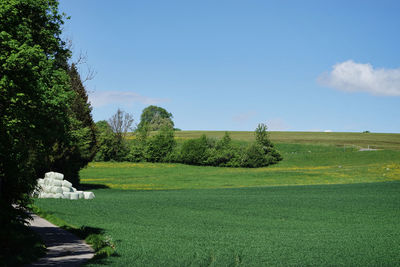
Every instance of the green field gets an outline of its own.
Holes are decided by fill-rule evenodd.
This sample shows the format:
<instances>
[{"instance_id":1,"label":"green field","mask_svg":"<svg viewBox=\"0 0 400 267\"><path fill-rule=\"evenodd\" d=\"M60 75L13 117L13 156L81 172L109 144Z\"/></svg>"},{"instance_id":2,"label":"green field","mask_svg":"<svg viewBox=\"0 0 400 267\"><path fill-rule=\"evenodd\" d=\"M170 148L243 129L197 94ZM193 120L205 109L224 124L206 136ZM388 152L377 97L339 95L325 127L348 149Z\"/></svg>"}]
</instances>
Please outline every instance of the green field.
<instances>
[{"instance_id":1,"label":"green field","mask_svg":"<svg viewBox=\"0 0 400 267\"><path fill-rule=\"evenodd\" d=\"M380 133L341 133L332 132L328 133L322 132L284 132L272 131L270 133L270 137L273 142L280 143L313 144L328 144L342 147L345 146L354 146L358 148L368 148L366 147L381 149L391 149L400 150L400 134ZM195 138L200 136L205 133L207 136L212 137L220 138L224 135L225 131L177 131L175 134L178 140L183 139ZM235 131L229 132L233 140L250 141L255 141L254 132Z\"/></svg>"},{"instance_id":2,"label":"green field","mask_svg":"<svg viewBox=\"0 0 400 267\"><path fill-rule=\"evenodd\" d=\"M236 265L259 266L317 265L374 266L400 266L400 175L400 134L289 133L279 140L271 134L285 160L271 167L254 169L188 166L180 164L120 163L92 163L81 172L82 183L97 195L93 201L74 201L51 199L39 199L34 202L38 207L77 227L86 226L103 229L115 241L118 256L106 259L102 264L137 266L232 266ZM231 133L235 140L247 141L252 139L252 133ZM371 146L382 150L359 152L357 146L365 147L366 141ZM178 138L195 137L200 132L180 132ZM309 144L314 135L321 135L315 145ZM224 132L211 132L207 135L215 136ZM356 136L367 136L359 141Z\"/></svg>"},{"instance_id":3,"label":"green field","mask_svg":"<svg viewBox=\"0 0 400 267\"><path fill-rule=\"evenodd\" d=\"M180 164L140 163L120 163L102 162L90 163L88 167L81 171L81 182L88 184L101 184L116 189L145 190L176 189L236 188L241 187L268 186L296 185L335 184L362 183L370 182L393 181L400 180L400 151L393 150L365 151L361 152L354 148L344 149L336 146L320 145L278 144L277 146L285 159L279 164L263 168L227 168L192 166Z\"/></svg>"}]
</instances>

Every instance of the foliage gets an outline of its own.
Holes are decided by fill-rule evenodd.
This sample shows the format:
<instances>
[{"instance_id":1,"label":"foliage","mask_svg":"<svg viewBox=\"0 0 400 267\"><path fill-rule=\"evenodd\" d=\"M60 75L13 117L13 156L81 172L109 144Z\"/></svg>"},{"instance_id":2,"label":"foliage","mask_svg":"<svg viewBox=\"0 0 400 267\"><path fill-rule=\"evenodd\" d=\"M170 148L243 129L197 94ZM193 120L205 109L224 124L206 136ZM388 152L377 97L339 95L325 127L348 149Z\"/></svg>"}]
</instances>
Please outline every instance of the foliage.
<instances>
[{"instance_id":1,"label":"foliage","mask_svg":"<svg viewBox=\"0 0 400 267\"><path fill-rule=\"evenodd\" d=\"M111 129L117 138L123 140L121 139L125 138L128 132L129 131L133 129L132 126L134 120L132 115L118 108L117 112L108 120L109 126L110 124Z\"/></svg>"},{"instance_id":2,"label":"foliage","mask_svg":"<svg viewBox=\"0 0 400 267\"><path fill-rule=\"evenodd\" d=\"M126 160L132 156L129 155L130 151L129 144L127 143L126 138L128 131L132 129L132 125L134 120L132 115L119 109L108 121L100 121L96 123L97 127L98 150L95 157L95 161L122 161Z\"/></svg>"},{"instance_id":3,"label":"foliage","mask_svg":"<svg viewBox=\"0 0 400 267\"><path fill-rule=\"evenodd\" d=\"M176 145L176 142L174 138L174 132L172 128L165 125L157 134L148 139L145 148L145 157L147 161L152 162L160 162L165 161L167 155L171 153Z\"/></svg>"},{"instance_id":4,"label":"foliage","mask_svg":"<svg viewBox=\"0 0 400 267\"><path fill-rule=\"evenodd\" d=\"M196 165L205 165L207 161L208 155L208 149L212 147L212 141L209 139L204 135L197 139L190 139L183 143L180 154L180 160L182 163Z\"/></svg>"},{"instance_id":5,"label":"foliage","mask_svg":"<svg viewBox=\"0 0 400 267\"><path fill-rule=\"evenodd\" d=\"M164 108L152 105L147 107L142 111L140 123L138 125L138 129L142 129L145 125L148 127L149 131L157 131L163 128L164 127L168 127L173 128L174 124L172 120L173 117L172 114L165 110Z\"/></svg>"},{"instance_id":6,"label":"foliage","mask_svg":"<svg viewBox=\"0 0 400 267\"><path fill-rule=\"evenodd\" d=\"M79 184L79 170L86 166L94 157L97 149L96 142L95 124L92 118L91 112L92 108L88 100L88 96L75 64L72 64L68 69L69 76L72 90L75 93L69 110L70 128L70 139L65 144L59 143L57 144L59 149L52 152L56 157L50 160L38 173L43 173L49 170L53 170L63 173L67 177L69 181L76 185Z\"/></svg>"},{"instance_id":7,"label":"foliage","mask_svg":"<svg viewBox=\"0 0 400 267\"><path fill-rule=\"evenodd\" d=\"M246 167L251 168L262 167L277 163L282 160L281 156L276 150L268 137L267 128L264 124L260 124L255 131L256 139L256 143L249 144L245 147L238 146L233 145L231 138L227 132L222 139L216 142L212 139L208 138L204 135L197 139L191 139L184 142L180 152L180 158L176 161L182 163L196 165L221 166L230 167Z\"/></svg>"},{"instance_id":8,"label":"foliage","mask_svg":"<svg viewBox=\"0 0 400 267\"><path fill-rule=\"evenodd\" d=\"M13 225L2 226L0 229L0 236L4 238L0 238L0 266L22 266L29 263L33 262L46 254L46 250L45 246L39 236L31 229L27 226L19 224L11 224Z\"/></svg>"},{"instance_id":9,"label":"foliage","mask_svg":"<svg viewBox=\"0 0 400 267\"><path fill-rule=\"evenodd\" d=\"M270 165L270 164L274 164L282 160L282 156L279 153L274 147L273 143L270 141L268 132L267 131L267 126L264 124L259 124L255 131L256 138L256 142L260 145L266 158L265 160L265 164Z\"/></svg>"},{"instance_id":10,"label":"foliage","mask_svg":"<svg viewBox=\"0 0 400 267\"><path fill-rule=\"evenodd\" d=\"M97 130L96 134L98 142L97 152L94 158L95 161L124 161L129 151L125 140L121 138L116 134L112 130L111 126L109 125L107 121L103 120L96 123Z\"/></svg>"},{"instance_id":11,"label":"foliage","mask_svg":"<svg viewBox=\"0 0 400 267\"><path fill-rule=\"evenodd\" d=\"M127 161L134 162L138 162L145 161L146 159L146 150L149 133L149 129L146 124L145 126L141 127L136 130L136 139L131 142L128 155L127 156Z\"/></svg>"},{"instance_id":12,"label":"foliage","mask_svg":"<svg viewBox=\"0 0 400 267\"><path fill-rule=\"evenodd\" d=\"M66 71L70 51L65 48L65 44L60 38L63 16L57 10L58 2L54 0L2 0L0 4L0 138L0 225L4 225L14 222L22 222L26 217L25 208L30 201L29 194L35 188L38 171L38 167L43 162L49 162L58 157L53 151L61 151L68 148L71 137L70 105L75 97L74 92L70 90L70 80ZM16 204L16 208L12 208L12 204Z\"/></svg>"},{"instance_id":13,"label":"foliage","mask_svg":"<svg viewBox=\"0 0 400 267\"><path fill-rule=\"evenodd\" d=\"M62 172L75 184L79 182L79 170L93 158L96 147L93 122L91 118L91 109L85 89L75 66L68 64L70 53L60 36L64 15L59 13L57 0L5 0L0 2L0 141L0 224L4 229L15 224L22 223L28 217L26 210L30 201L30 194L36 186L36 178L43 176L45 171L53 170Z\"/></svg>"}]
</instances>

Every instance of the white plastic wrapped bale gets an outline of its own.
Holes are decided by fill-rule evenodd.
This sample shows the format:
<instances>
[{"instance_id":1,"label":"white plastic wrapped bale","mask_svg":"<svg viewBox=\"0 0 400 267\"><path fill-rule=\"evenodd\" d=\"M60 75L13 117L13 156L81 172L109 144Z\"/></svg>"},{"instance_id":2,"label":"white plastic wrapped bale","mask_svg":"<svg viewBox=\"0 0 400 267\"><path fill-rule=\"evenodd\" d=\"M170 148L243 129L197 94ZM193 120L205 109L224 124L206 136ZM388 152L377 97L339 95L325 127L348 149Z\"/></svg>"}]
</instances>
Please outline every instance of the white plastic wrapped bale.
<instances>
[{"instance_id":1,"label":"white plastic wrapped bale","mask_svg":"<svg viewBox=\"0 0 400 267\"><path fill-rule=\"evenodd\" d=\"M55 172L53 178L57 180L63 180L64 179L64 175L60 173Z\"/></svg>"},{"instance_id":2,"label":"white plastic wrapped bale","mask_svg":"<svg viewBox=\"0 0 400 267\"><path fill-rule=\"evenodd\" d=\"M62 181L60 180L52 179L51 182L52 187L53 186L57 186L61 187L62 185Z\"/></svg>"},{"instance_id":3,"label":"white plastic wrapped bale","mask_svg":"<svg viewBox=\"0 0 400 267\"><path fill-rule=\"evenodd\" d=\"M62 188L57 186L52 186L50 191L52 192L50 193L61 193L62 195L63 191Z\"/></svg>"},{"instance_id":4,"label":"white plastic wrapped bale","mask_svg":"<svg viewBox=\"0 0 400 267\"><path fill-rule=\"evenodd\" d=\"M55 195L54 193L54 198L63 198L63 194L61 193L56 193Z\"/></svg>"},{"instance_id":5,"label":"white plastic wrapped bale","mask_svg":"<svg viewBox=\"0 0 400 267\"><path fill-rule=\"evenodd\" d=\"M95 197L93 192L83 192L84 196L84 199L93 199Z\"/></svg>"},{"instance_id":6,"label":"white plastic wrapped bale","mask_svg":"<svg viewBox=\"0 0 400 267\"><path fill-rule=\"evenodd\" d=\"M71 188L72 187L72 183L68 182L70 181L65 180L63 181L62 182L62 186L65 187Z\"/></svg>"},{"instance_id":7,"label":"white plastic wrapped bale","mask_svg":"<svg viewBox=\"0 0 400 267\"><path fill-rule=\"evenodd\" d=\"M72 187L72 183L64 179L64 175L60 173L54 172L47 172L44 179L39 178L37 181L38 185L37 190L33 193L40 198L51 198L76 199L92 199L95 197L93 193L89 192L77 191L76 188Z\"/></svg>"},{"instance_id":8,"label":"white plastic wrapped bale","mask_svg":"<svg viewBox=\"0 0 400 267\"><path fill-rule=\"evenodd\" d=\"M71 192L73 193L70 193L70 198L71 200L75 200L79 199L79 194L75 192Z\"/></svg>"},{"instance_id":9,"label":"white plastic wrapped bale","mask_svg":"<svg viewBox=\"0 0 400 267\"><path fill-rule=\"evenodd\" d=\"M62 180L64 179L64 175L60 173L54 172L50 171L52 172L49 172L45 173L45 178L51 178L57 180Z\"/></svg>"},{"instance_id":10,"label":"white plastic wrapped bale","mask_svg":"<svg viewBox=\"0 0 400 267\"><path fill-rule=\"evenodd\" d=\"M54 172L49 172L45 173L45 178L49 178L53 176Z\"/></svg>"},{"instance_id":11,"label":"white plastic wrapped bale","mask_svg":"<svg viewBox=\"0 0 400 267\"><path fill-rule=\"evenodd\" d=\"M83 199L84 197L83 191L76 191L77 194L78 192L79 199Z\"/></svg>"},{"instance_id":12,"label":"white plastic wrapped bale","mask_svg":"<svg viewBox=\"0 0 400 267\"><path fill-rule=\"evenodd\" d=\"M61 187L64 193L68 192L72 192L72 189L68 187Z\"/></svg>"}]
</instances>

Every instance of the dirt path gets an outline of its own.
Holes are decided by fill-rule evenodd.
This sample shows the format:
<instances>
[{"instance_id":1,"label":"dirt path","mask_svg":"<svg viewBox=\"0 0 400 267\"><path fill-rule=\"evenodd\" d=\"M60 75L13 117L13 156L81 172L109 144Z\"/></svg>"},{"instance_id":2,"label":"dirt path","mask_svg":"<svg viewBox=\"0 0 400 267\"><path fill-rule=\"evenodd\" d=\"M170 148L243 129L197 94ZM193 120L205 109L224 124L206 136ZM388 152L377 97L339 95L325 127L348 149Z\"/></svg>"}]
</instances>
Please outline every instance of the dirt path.
<instances>
[{"instance_id":1,"label":"dirt path","mask_svg":"<svg viewBox=\"0 0 400 267\"><path fill-rule=\"evenodd\" d=\"M52 224L46 220L32 213L33 220L29 226L40 235L47 248L47 252L45 256L38 261L26 266L79 266L94 256L94 250L82 240L67 231L60 228Z\"/></svg>"}]
</instances>

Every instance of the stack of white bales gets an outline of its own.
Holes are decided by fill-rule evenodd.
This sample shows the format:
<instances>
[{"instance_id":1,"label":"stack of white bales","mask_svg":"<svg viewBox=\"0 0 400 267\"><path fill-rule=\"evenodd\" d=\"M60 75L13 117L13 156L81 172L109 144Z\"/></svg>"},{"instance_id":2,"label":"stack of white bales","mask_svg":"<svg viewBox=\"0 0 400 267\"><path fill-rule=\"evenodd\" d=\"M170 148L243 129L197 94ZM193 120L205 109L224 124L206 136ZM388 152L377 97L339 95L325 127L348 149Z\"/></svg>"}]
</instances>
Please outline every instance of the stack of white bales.
<instances>
[{"instance_id":1,"label":"stack of white bales","mask_svg":"<svg viewBox=\"0 0 400 267\"><path fill-rule=\"evenodd\" d=\"M60 173L54 172L46 172L44 179L40 178L37 180L39 189L35 194L40 198L54 198L73 199L71 200L80 199L92 199L96 196L91 192L78 191L74 188L70 182L64 179L64 175Z\"/></svg>"}]
</instances>

